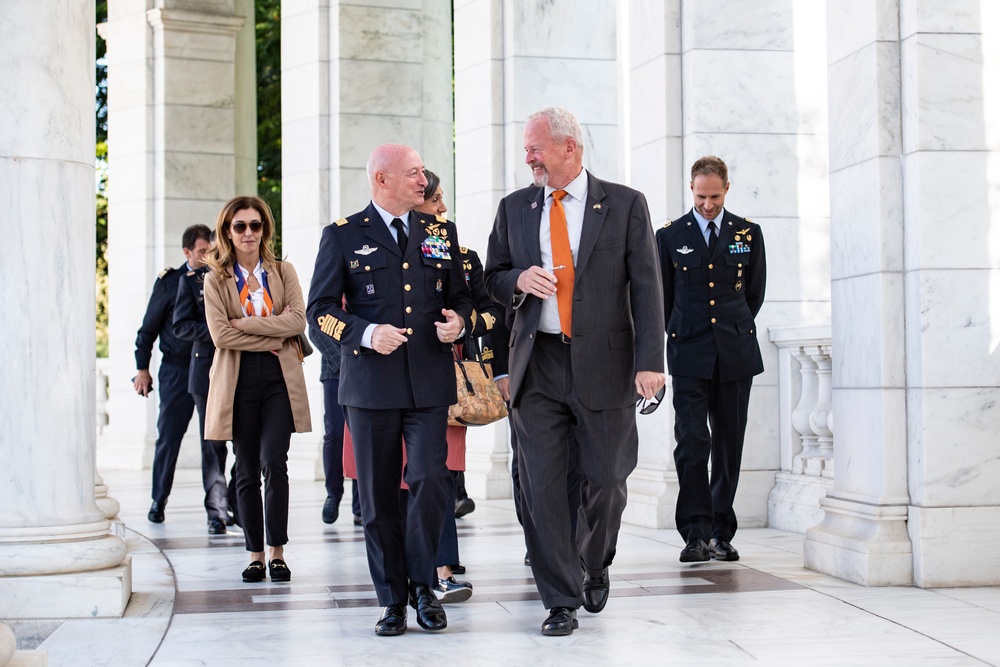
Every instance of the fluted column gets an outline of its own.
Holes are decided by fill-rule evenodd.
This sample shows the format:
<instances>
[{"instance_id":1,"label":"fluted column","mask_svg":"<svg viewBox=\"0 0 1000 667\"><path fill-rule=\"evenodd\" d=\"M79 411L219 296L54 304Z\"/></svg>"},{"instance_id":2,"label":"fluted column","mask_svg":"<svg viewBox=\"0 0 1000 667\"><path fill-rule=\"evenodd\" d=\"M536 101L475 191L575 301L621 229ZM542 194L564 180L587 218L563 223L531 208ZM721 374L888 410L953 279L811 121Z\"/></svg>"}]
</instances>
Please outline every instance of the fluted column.
<instances>
[{"instance_id":1,"label":"fluted column","mask_svg":"<svg viewBox=\"0 0 1000 667\"><path fill-rule=\"evenodd\" d=\"M108 522L95 503L94 371L95 358L93 266L94 218L94 2L41 1L10 4L0 25L0 51L6 66L0 72L0 87L18 94L4 97L4 122L0 126L0 282L5 290L4 328L8 333L0 381L0 451L4 474L0 488L0 618L37 618L121 615L130 594L130 566L124 541L110 533Z\"/></svg>"}]
</instances>

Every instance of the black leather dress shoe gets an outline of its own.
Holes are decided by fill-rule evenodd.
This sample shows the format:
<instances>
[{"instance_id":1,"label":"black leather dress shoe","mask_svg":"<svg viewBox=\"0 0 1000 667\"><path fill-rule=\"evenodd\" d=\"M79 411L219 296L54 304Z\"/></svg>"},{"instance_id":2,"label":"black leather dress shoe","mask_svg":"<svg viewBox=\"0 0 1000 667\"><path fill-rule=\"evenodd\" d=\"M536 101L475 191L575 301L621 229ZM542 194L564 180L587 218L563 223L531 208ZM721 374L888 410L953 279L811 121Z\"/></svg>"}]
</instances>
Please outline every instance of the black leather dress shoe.
<instances>
[{"instance_id":1,"label":"black leather dress shoe","mask_svg":"<svg viewBox=\"0 0 1000 667\"><path fill-rule=\"evenodd\" d=\"M244 582L251 583L257 583L263 581L265 577L265 567L262 561L255 560L243 571L242 576Z\"/></svg>"},{"instance_id":2,"label":"black leather dress shoe","mask_svg":"<svg viewBox=\"0 0 1000 667\"><path fill-rule=\"evenodd\" d=\"M407 614L405 604L401 603L397 603L385 607L380 618L375 627L376 634L380 636L395 636L403 634L406 629L406 616Z\"/></svg>"},{"instance_id":3,"label":"black leather dress shoe","mask_svg":"<svg viewBox=\"0 0 1000 667\"><path fill-rule=\"evenodd\" d=\"M217 517L212 517L208 519L208 533L214 535L219 535L227 533L226 525L225 521Z\"/></svg>"},{"instance_id":4,"label":"black leather dress shoe","mask_svg":"<svg viewBox=\"0 0 1000 667\"><path fill-rule=\"evenodd\" d=\"M579 627L576 610L564 607L555 607L550 610L550 614L547 619L543 622L541 631L544 636L562 636L571 635L574 629Z\"/></svg>"},{"instance_id":5,"label":"black leather dress shoe","mask_svg":"<svg viewBox=\"0 0 1000 667\"><path fill-rule=\"evenodd\" d=\"M163 523L165 518L164 511L165 504L164 506L156 502L153 502L148 513L147 517L150 522L157 523Z\"/></svg>"},{"instance_id":6,"label":"black leather dress shoe","mask_svg":"<svg viewBox=\"0 0 1000 667\"><path fill-rule=\"evenodd\" d=\"M608 600L610 583L608 570L606 567L599 576L594 576L585 573L583 583L583 605L586 611L593 613L598 613L603 610Z\"/></svg>"},{"instance_id":7,"label":"black leather dress shoe","mask_svg":"<svg viewBox=\"0 0 1000 667\"><path fill-rule=\"evenodd\" d=\"M362 518L360 514L354 514L353 517L353 524L356 526L361 526L362 524Z\"/></svg>"},{"instance_id":8,"label":"black leather dress shoe","mask_svg":"<svg viewBox=\"0 0 1000 667\"><path fill-rule=\"evenodd\" d=\"M710 560L709 546L703 539L697 538L689 541L680 554L680 562L702 562Z\"/></svg>"},{"instance_id":9,"label":"black leather dress shoe","mask_svg":"<svg viewBox=\"0 0 1000 667\"><path fill-rule=\"evenodd\" d=\"M712 558L721 561L738 561L740 557L738 551L727 541L714 538L710 540L709 546Z\"/></svg>"},{"instance_id":10,"label":"black leather dress shoe","mask_svg":"<svg viewBox=\"0 0 1000 667\"><path fill-rule=\"evenodd\" d=\"M456 502L455 511L455 517L460 518L475 511L475 502L470 498L466 497Z\"/></svg>"},{"instance_id":11,"label":"black leather dress shoe","mask_svg":"<svg viewBox=\"0 0 1000 667\"><path fill-rule=\"evenodd\" d=\"M322 521L326 524L331 524L335 522L339 515L339 499L328 495L324 503L322 511Z\"/></svg>"},{"instance_id":12,"label":"black leather dress shoe","mask_svg":"<svg viewBox=\"0 0 1000 667\"><path fill-rule=\"evenodd\" d=\"M270 579L274 582L286 582L290 581L291 575L290 570L285 562L281 559L274 558L270 561L268 566Z\"/></svg>"},{"instance_id":13,"label":"black leather dress shoe","mask_svg":"<svg viewBox=\"0 0 1000 667\"><path fill-rule=\"evenodd\" d=\"M419 626L428 631L439 631L447 628L447 620L445 612L437 598L432 591L430 587L424 584L412 584L409 597L410 604L416 611L416 618Z\"/></svg>"}]
</instances>

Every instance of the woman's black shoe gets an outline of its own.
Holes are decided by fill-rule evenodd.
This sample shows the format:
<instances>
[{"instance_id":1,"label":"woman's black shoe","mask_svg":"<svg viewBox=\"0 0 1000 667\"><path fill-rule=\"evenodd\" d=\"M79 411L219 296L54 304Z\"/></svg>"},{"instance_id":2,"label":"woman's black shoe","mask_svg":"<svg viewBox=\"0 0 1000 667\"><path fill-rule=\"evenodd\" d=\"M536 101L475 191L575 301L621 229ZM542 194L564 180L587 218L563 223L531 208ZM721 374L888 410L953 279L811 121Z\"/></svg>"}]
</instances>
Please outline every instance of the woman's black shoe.
<instances>
[{"instance_id":1,"label":"woman's black shoe","mask_svg":"<svg viewBox=\"0 0 1000 667\"><path fill-rule=\"evenodd\" d=\"M263 562L255 560L243 571L242 576L244 582L253 583L261 582L265 577L265 568Z\"/></svg>"},{"instance_id":2,"label":"woman's black shoe","mask_svg":"<svg viewBox=\"0 0 1000 667\"><path fill-rule=\"evenodd\" d=\"M276 558L269 562L269 575L272 581L277 582L285 582L290 581L291 575L290 570L284 561Z\"/></svg>"}]
</instances>

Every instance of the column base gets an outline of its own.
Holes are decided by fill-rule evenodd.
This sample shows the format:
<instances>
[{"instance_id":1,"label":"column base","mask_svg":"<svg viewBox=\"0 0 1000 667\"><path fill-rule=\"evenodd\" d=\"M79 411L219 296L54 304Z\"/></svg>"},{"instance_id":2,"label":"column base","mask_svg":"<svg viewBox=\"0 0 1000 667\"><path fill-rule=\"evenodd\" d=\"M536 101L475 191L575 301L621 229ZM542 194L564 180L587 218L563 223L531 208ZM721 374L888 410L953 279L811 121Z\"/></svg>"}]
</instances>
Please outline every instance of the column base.
<instances>
[{"instance_id":1,"label":"column base","mask_svg":"<svg viewBox=\"0 0 1000 667\"><path fill-rule=\"evenodd\" d=\"M47 652L39 650L23 651L16 651L10 661L5 667L48 667L48 656Z\"/></svg>"},{"instance_id":2,"label":"column base","mask_svg":"<svg viewBox=\"0 0 1000 667\"><path fill-rule=\"evenodd\" d=\"M131 594L131 556L127 556L119 566L103 570L46 575L15 577L0 577L0 617L5 618L65 619L70 618L110 618L123 616Z\"/></svg>"},{"instance_id":3,"label":"column base","mask_svg":"<svg viewBox=\"0 0 1000 667\"><path fill-rule=\"evenodd\" d=\"M511 498L512 494L511 480L508 465L509 441L508 420L504 419L498 422L481 427L468 428L467 433L466 464L465 478L467 491L470 496L489 500Z\"/></svg>"},{"instance_id":4,"label":"column base","mask_svg":"<svg viewBox=\"0 0 1000 667\"><path fill-rule=\"evenodd\" d=\"M674 471L658 468L645 468L640 464L628 478L628 501L622 516L622 523L657 529L672 529L676 527L674 517L678 492L678 485Z\"/></svg>"},{"instance_id":5,"label":"column base","mask_svg":"<svg viewBox=\"0 0 1000 667\"><path fill-rule=\"evenodd\" d=\"M287 461L289 480L318 481L325 480L325 474L322 457L322 432L318 433L293 434L292 437ZM227 459L227 470L233 459L231 442L229 448L230 455Z\"/></svg>"},{"instance_id":6,"label":"column base","mask_svg":"<svg viewBox=\"0 0 1000 667\"><path fill-rule=\"evenodd\" d=\"M911 585L913 578L913 554L907 527L907 507L903 505L873 505L854 500L828 496L819 502L825 516L819 524L807 530L804 545L804 567L865 586L900 586Z\"/></svg>"},{"instance_id":7,"label":"column base","mask_svg":"<svg viewBox=\"0 0 1000 667\"><path fill-rule=\"evenodd\" d=\"M821 499L825 497L832 487L832 480L826 477L780 472L776 474L775 487L770 492L768 500L768 526L776 529L804 534L808 529L820 523L825 515L820 506Z\"/></svg>"},{"instance_id":8,"label":"column base","mask_svg":"<svg viewBox=\"0 0 1000 667\"><path fill-rule=\"evenodd\" d=\"M983 586L1000 586L1000 560L992 556L1000 550L1000 506L925 508L910 506L908 528L914 551L913 566L914 585L923 588Z\"/></svg>"}]
</instances>

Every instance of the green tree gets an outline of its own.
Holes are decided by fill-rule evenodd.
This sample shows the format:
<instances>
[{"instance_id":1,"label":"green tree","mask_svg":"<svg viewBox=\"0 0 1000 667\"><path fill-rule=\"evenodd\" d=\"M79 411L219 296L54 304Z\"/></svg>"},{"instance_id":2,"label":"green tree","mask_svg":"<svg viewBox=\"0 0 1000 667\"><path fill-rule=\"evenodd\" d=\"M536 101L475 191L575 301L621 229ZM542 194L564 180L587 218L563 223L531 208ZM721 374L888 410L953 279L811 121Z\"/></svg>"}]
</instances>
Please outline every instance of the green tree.
<instances>
[{"instance_id":1,"label":"green tree","mask_svg":"<svg viewBox=\"0 0 1000 667\"><path fill-rule=\"evenodd\" d=\"M280 0L255 0L256 22L256 48L258 148L258 192L272 208L276 224L276 249L280 257L282 187L281 182L281 106L280 91L281 81L280 58Z\"/></svg>"},{"instance_id":2,"label":"green tree","mask_svg":"<svg viewBox=\"0 0 1000 667\"><path fill-rule=\"evenodd\" d=\"M108 277L106 256L108 236L108 203L106 195L107 181L107 79L106 42L96 33L96 90L95 97L96 147L95 159L98 175L96 197L96 330L97 347L96 352L98 357L108 357L108 300L107 289ZM97 0L96 5L96 24L107 20L107 0Z\"/></svg>"}]
</instances>

